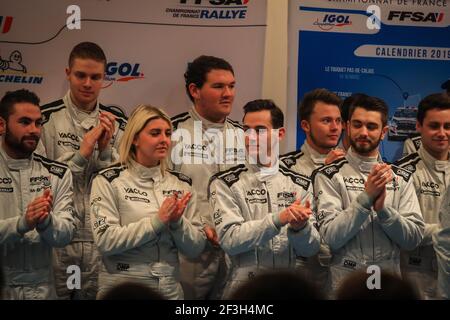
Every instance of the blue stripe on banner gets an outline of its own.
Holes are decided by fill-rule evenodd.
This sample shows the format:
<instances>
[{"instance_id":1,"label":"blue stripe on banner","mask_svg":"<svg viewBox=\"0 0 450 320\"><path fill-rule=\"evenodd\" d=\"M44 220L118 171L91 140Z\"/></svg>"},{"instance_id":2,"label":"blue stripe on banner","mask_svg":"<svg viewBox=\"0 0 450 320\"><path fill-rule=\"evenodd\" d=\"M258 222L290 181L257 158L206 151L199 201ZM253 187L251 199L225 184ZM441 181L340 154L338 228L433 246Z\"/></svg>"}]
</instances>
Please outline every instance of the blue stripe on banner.
<instances>
[{"instance_id":1,"label":"blue stripe on banner","mask_svg":"<svg viewBox=\"0 0 450 320\"><path fill-rule=\"evenodd\" d=\"M343 13L358 14L362 14L367 16L371 16L372 15L363 10L352 10L342 9L328 8L324 8L310 7L300 6L299 9L301 11L305 11L322 12L326 12Z\"/></svg>"}]
</instances>

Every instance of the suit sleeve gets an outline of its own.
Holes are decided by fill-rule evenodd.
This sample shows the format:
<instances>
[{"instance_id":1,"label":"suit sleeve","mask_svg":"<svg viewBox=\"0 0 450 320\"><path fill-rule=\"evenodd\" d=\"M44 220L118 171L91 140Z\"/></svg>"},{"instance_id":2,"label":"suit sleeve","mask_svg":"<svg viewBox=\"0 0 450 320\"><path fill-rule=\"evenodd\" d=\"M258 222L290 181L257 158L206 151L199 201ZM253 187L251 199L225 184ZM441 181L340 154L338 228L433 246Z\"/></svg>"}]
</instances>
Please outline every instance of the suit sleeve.
<instances>
[{"instance_id":1,"label":"suit sleeve","mask_svg":"<svg viewBox=\"0 0 450 320\"><path fill-rule=\"evenodd\" d=\"M249 251L267 242L280 232L280 228L275 225L274 216L279 214L270 214L260 220L244 221L238 202L232 191L224 182L219 179L214 179L211 183L209 194L210 202L213 209L212 217L217 231L220 244L224 251L231 256Z\"/></svg>"},{"instance_id":2,"label":"suit sleeve","mask_svg":"<svg viewBox=\"0 0 450 320\"><path fill-rule=\"evenodd\" d=\"M19 241L22 238L23 234L19 233L19 222L21 218L21 216L17 216L15 217L4 219L0 219L0 245L6 244L7 243L11 243Z\"/></svg>"},{"instance_id":3,"label":"suit sleeve","mask_svg":"<svg viewBox=\"0 0 450 320\"><path fill-rule=\"evenodd\" d=\"M323 238L325 243L329 245L332 251L336 251L342 247L359 233L361 227L368 217L371 210L362 205L368 197L364 191L344 210L343 205L343 200L337 184L335 180L335 176L331 179L319 172L315 175L314 184L314 197L316 205L317 215L317 223L320 234Z\"/></svg>"},{"instance_id":4,"label":"suit sleeve","mask_svg":"<svg viewBox=\"0 0 450 320\"><path fill-rule=\"evenodd\" d=\"M202 224L199 217L199 213L197 210L195 193L192 191L192 196L188 203L183 215L177 223L172 223L168 226L171 233L177 246L182 253L188 257L193 258L197 257L203 250L205 246L206 237L202 229Z\"/></svg>"},{"instance_id":5,"label":"suit sleeve","mask_svg":"<svg viewBox=\"0 0 450 320\"><path fill-rule=\"evenodd\" d=\"M72 175L68 169L61 180L57 176L53 177L57 182L51 185L57 187L52 189L53 199L53 208L46 220L36 226L36 230L40 233L40 235L50 246L57 247L63 247L71 242L75 229L75 221L73 213L73 198Z\"/></svg>"},{"instance_id":6,"label":"suit sleeve","mask_svg":"<svg viewBox=\"0 0 450 320\"><path fill-rule=\"evenodd\" d=\"M413 185L413 181L411 178L408 182L401 180L400 189L393 192L400 192L400 201L398 209L391 206L386 206L381 210L377 212L378 219L383 229L389 237L403 249L408 250L412 250L419 245L423 238L425 227L416 193Z\"/></svg>"},{"instance_id":7,"label":"suit sleeve","mask_svg":"<svg viewBox=\"0 0 450 320\"><path fill-rule=\"evenodd\" d=\"M301 230L295 231L289 227L287 234L289 241L292 245L295 251L298 256L307 257L313 256L319 252L320 246L320 236L318 231L316 228L316 220L313 213L309 218L305 226ZM304 189L299 190L300 192L303 206L307 200L312 204L312 188L310 187L305 193Z\"/></svg>"},{"instance_id":8,"label":"suit sleeve","mask_svg":"<svg viewBox=\"0 0 450 320\"><path fill-rule=\"evenodd\" d=\"M157 241L159 235L165 227L156 215L150 216L124 226L120 224L120 213L117 206L119 195L117 191L112 184L102 176L98 175L93 181L90 202L90 210L92 227L94 239L101 254L108 256L121 253L152 241Z\"/></svg>"}]
</instances>

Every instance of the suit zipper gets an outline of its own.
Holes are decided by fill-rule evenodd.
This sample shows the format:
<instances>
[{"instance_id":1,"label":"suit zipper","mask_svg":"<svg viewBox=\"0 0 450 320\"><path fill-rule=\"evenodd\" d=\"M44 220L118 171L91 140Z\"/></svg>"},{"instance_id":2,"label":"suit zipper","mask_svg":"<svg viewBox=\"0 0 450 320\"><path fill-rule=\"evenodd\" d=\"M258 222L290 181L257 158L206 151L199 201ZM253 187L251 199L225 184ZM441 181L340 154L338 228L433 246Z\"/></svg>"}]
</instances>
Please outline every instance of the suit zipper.
<instances>
[{"instance_id":1,"label":"suit zipper","mask_svg":"<svg viewBox=\"0 0 450 320\"><path fill-rule=\"evenodd\" d=\"M271 200L269 190L268 190L266 182L265 181L263 182L267 193L268 205L268 211L270 215L272 213ZM271 239L272 249L272 260L273 268L275 268L275 262L274 245L273 238Z\"/></svg>"},{"instance_id":2,"label":"suit zipper","mask_svg":"<svg viewBox=\"0 0 450 320\"><path fill-rule=\"evenodd\" d=\"M371 212L370 215L371 222L372 236L372 262L375 262L375 247L374 230L374 225L373 212Z\"/></svg>"}]
</instances>

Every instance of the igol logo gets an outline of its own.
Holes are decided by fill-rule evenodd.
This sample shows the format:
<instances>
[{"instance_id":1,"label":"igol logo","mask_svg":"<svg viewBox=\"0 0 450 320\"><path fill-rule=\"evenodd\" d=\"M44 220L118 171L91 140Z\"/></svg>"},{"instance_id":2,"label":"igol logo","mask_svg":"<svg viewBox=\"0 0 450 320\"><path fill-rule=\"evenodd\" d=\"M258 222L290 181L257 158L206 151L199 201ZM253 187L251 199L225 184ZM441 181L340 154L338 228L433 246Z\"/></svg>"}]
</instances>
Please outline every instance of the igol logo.
<instances>
[{"instance_id":1,"label":"igol logo","mask_svg":"<svg viewBox=\"0 0 450 320\"><path fill-rule=\"evenodd\" d=\"M13 17L9 16L0 16L0 27L1 33L8 33L11 28L11 27L13 21Z\"/></svg>"},{"instance_id":2,"label":"igol logo","mask_svg":"<svg viewBox=\"0 0 450 320\"><path fill-rule=\"evenodd\" d=\"M107 64L105 81L108 82L104 87L105 88L111 86L113 82L126 82L131 80L142 79L144 78L144 74L140 70L140 64L138 63L133 64L125 62L120 64L117 62L111 62Z\"/></svg>"},{"instance_id":3,"label":"igol logo","mask_svg":"<svg viewBox=\"0 0 450 320\"><path fill-rule=\"evenodd\" d=\"M318 17L314 23L314 25L317 25L320 29L325 30L330 30L334 28L335 27L341 27L353 24L350 20L350 16L348 15L346 15L326 14L322 20L323 21L319 21Z\"/></svg>"}]
</instances>

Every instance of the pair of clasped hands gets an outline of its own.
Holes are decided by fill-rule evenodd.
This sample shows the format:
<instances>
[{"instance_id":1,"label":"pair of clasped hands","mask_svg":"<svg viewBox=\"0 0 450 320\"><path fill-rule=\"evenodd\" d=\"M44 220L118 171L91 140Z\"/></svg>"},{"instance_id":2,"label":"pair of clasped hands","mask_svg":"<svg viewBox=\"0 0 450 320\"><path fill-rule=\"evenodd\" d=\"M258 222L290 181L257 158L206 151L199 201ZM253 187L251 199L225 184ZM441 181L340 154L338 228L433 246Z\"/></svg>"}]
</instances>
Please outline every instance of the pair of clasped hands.
<instances>
[{"instance_id":1,"label":"pair of clasped hands","mask_svg":"<svg viewBox=\"0 0 450 320\"><path fill-rule=\"evenodd\" d=\"M379 163L374 165L371 170L365 183L365 191L373 201L373 208L375 211L379 211L384 208L384 203L386 196L386 185L394 179L392 174L391 165L384 163Z\"/></svg>"},{"instance_id":2,"label":"pair of clasped hands","mask_svg":"<svg viewBox=\"0 0 450 320\"><path fill-rule=\"evenodd\" d=\"M36 197L33 201L28 204L26 213L25 214L25 220L29 230L35 229L37 225L44 222L47 217L49 216L51 209L53 205L53 197L50 188L46 188L42 196Z\"/></svg>"},{"instance_id":3,"label":"pair of clasped hands","mask_svg":"<svg viewBox=\"0 0 450 320\"><path fill-rule=\"evenodd\" d=\"M375 211L381 210L384 206L384 201L386 197L386 184L393 180L393 176L391 166L385 163L378 163L373 166L371 170L365 183L365 191L373 201L373 207ZM325 161L325 164L328 164L336 160L345 156L345 151L339 149L335 149L330 151Z\"/></svg>"},{"instance_id":4,"label":"pair of clasped hands","mask_svg":"<svg viewBox=\"0 0 450 320\"><path fill-rule=\"evenodd\" d=\"M183 214L186 207L189 201L192 196L191 192L185 192L181 198L178 198L178 193L173 193L173 195L166 198L163 202L158 212L158 216L162 223L166 225L169 223L177 223Z\"/></svg>"},{"instance_id":5,"label":"pair of clasped hands","mask_svg":"<svg viewBox=\"0 0 450 320\"><path fill-rule=\"evenodd\" d=\"M84 135L83 140L80 146L80 153L85 159L89 159L93 152L97 143L98 147L100 153L107 148L114 134L115 130L115 125L116 117L112 114L108 112L100 112L99 117L99 124L91 129Z\"/></svg>"}]
</instances>

